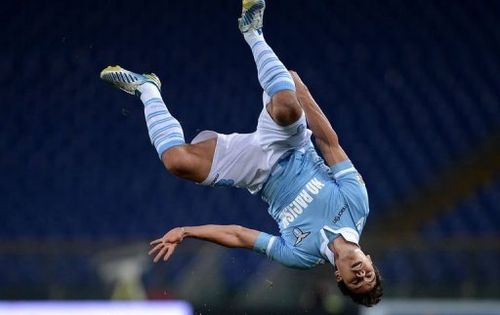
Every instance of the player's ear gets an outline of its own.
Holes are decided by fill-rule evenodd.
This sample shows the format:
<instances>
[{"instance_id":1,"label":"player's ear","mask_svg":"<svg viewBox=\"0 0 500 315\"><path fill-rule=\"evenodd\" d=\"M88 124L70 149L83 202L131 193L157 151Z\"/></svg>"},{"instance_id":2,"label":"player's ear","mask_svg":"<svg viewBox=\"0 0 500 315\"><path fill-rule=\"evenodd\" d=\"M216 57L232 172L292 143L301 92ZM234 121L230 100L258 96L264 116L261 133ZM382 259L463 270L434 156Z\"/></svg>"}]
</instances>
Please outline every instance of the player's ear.
<instances>
[{"instance_id":1,"label":"player's ear","mask_svg":"<svg viewBox=\"0 0 500 315\"><path fill-rule=\"evenodd\" d=\"M339 282L341 282L343 280L337 268L335 271L335 273L336 281Z\"/></svg>"}]
</instances>

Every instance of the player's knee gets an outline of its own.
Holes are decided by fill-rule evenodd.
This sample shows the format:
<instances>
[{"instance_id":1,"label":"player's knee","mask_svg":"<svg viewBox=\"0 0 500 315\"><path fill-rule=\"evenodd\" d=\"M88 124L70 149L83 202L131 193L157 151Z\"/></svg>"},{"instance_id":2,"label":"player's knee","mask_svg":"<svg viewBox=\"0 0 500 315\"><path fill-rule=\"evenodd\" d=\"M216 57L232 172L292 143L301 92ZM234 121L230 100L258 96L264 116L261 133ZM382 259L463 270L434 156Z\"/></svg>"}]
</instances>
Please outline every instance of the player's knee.
<instances>
[{"instance_id":1,"label":"player's knee","mask_svg":"<svg viewBox=\"0 0 500 315\"><path fill-rule=\"evenodd\" d=\"M173 175L179 177L183 177L190 172L189 159L189 153L184 146L177 146L169 149L163 153L162 157L162 161L166 169Z\"/></svg>"},{"instance_id":2,"label":"player's knee","mask_svg":"<svg viewBox=\"0 0 500 315\"><path fill-rule=\"evenodd\" d=\"M297 121L301 117L302 113L302 109L298 101L294 92L290 91L283 91L273 96L272 103L272 107L271 114L274 120L279 124L283 126L289 125Z\"/></svg>"}]
</instances>

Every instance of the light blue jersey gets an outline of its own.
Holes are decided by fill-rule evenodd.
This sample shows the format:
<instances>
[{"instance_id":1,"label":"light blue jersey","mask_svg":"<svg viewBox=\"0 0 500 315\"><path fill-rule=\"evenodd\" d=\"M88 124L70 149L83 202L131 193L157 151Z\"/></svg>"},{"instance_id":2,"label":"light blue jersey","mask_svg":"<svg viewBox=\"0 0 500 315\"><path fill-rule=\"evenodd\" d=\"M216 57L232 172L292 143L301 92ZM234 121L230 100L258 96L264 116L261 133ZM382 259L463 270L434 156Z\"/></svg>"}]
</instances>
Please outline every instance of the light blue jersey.
<instances>
[{"instance_id":1,"label":"light blue jersey","mask_svg":"<svg viewBox=\"0 0 500 315\"><path fill-rule=\"evenodd\" d=\"M254 247L257 252L264 253L273 260L293 268L308 269L323 263L327 260L334 264L333 254L327 245L340 234L348 241L353 242L357 244L369 213L368 196L363 180L349 160L340 162L329 169L311 144L300 150L294 150L277 164L260 193L262 198L269 204L268 212L279 225L281 236L273 236L266 233L260 233Z\"/></svg>"}]
</instances>

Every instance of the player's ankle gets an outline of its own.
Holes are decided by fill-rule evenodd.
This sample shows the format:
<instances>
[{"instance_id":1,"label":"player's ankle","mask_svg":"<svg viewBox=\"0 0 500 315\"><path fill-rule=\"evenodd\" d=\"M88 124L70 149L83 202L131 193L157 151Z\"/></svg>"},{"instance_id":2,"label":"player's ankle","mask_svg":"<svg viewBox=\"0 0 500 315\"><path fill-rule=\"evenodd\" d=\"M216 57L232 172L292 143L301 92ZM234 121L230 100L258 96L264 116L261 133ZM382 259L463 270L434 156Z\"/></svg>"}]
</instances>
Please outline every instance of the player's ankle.
<instances>
[{"instance_id":1,"label":"player's ankle","mask_svg":"<svg viewBox=\"0 0 500 315\"><path fill-rule=\"evenodd\" d=\"M161 94L156 85L150 82L145 82L144 84L140 85L137 89L140 93L140 97L143 102L145 102L150 99L155 98L161 98Z\"/></svg>"},{"instance_id":2,"label":"player's ankle","mask_svg":"<svg viewBox=\"0 0 500 315\"><path fill-rule=\"evenodd\" d=\"M259 30L251 29L246 32L242 33L245 38L246 39L250 38L254 38L263 39L263 34L262 29Z\"/></svg>"},{"instance_id":3,"label":"player's ankle","mask_svg":"<svg viewBox=\"0 0 500 315\"><path fill-rule=\"evenodd\" d=\"M142 84L138 87L139 92L143 93L148 92L152 90L154 90L158 91L158 88L154 83L150 82L146 82Z\"/></svg>"},{"instance_id":4,"label":"player's ankle","mask_svg":"<svg viewBox=\"0 0 500 315\"><path fill-rule=\"evenodd\" d=\"M265 40L262 31L260 34L258 31L254 30L249 30L248 32L242 33L245 40L250 47L253 47L256 43L261 42L265 42Z\"/></svg>"}]
</instances>

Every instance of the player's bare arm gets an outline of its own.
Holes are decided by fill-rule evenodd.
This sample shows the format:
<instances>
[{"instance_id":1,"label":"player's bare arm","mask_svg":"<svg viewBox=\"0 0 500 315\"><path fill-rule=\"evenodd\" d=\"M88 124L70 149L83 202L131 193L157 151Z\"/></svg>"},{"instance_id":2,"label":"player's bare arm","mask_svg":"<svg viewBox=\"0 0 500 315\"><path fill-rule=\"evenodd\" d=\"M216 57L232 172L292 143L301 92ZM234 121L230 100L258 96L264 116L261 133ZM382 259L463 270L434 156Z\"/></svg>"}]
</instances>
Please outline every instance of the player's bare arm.
<instances>
[{"instance_id":1,"label":"player's bare arm","mask_svg":"<svg viewBox=\"0 0 500 315\"><path fill-rule=\"evenodd\" d=\"M312 96L307 86L303 82L299 76L295 71L290 71L296 87L296 94L300 104L304 110L309 127L315 137L315 142L318 148L321 152L326 162L329 166L348 159L346 154L339 144L338 137L331 124L317 103Z\"/></svg>"},{"instance_id":2,"label":"player's bare arm","mask_svg":"<svg viewBox=\"0 0 500 315\"><path fill-rule=\"evenodd\" d=\"M151 242L152 249L149 251L149 255L155 255L154 262L157 262L163 258L164 262L169 259L179 244L186 238L193 238L207 241L230 248L241 248L252 249L260 232L256 230L251 229L237 225L203 225L199 226L177 227L169 231L162 237Z\"/></svg>"}]
</instances>

